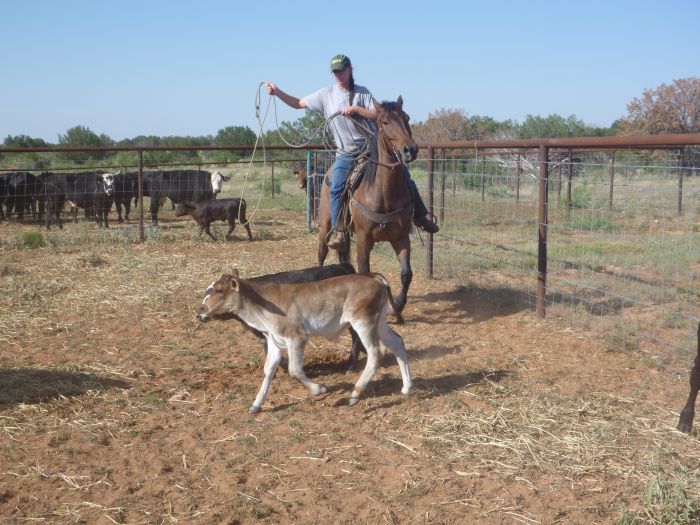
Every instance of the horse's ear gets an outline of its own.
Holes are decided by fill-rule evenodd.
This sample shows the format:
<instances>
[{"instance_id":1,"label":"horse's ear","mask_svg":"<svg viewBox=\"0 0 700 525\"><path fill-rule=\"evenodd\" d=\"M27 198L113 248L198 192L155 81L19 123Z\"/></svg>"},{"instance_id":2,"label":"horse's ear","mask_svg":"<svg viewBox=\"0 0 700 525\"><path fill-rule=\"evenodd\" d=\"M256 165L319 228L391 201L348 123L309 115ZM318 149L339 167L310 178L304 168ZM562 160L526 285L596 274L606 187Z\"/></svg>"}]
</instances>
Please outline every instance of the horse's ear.
<instances>
[{"instance_id":1,"label":"horse's ear","mask_svg":"<svg viewBox=\"0 0 700 525\"><path fill-rule=\"evenodd\" d=\"M384 108L383 108L382 104L377 101L373 99L373 102L375 110L379 113L381 113L382 112Z\"/></svg>"},{"instance_id":2,"label":"horse's ear","mask_svg":"<svg viewBox=\"0 0 700 525\"><path fill-rule=\"evenodd\" d=\"M403 100L401 95L400 94L397 100L397 106L399 110L402 110Z\"/></svg>"}]
</instances>

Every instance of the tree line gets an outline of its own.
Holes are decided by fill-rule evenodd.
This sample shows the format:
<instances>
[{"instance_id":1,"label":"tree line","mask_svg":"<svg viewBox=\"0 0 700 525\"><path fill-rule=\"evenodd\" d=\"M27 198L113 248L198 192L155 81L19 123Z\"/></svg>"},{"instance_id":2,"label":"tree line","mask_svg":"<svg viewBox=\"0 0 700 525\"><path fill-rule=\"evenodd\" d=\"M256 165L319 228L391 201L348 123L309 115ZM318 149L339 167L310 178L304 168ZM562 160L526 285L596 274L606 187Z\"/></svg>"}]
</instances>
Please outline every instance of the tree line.
<instances>
[{"instance_id":1,"label":"tree line","mask_svg":"<svg viewBox=\"0 0 700 525\"><path fill-rule=\"evenodd\" d=\"M415 139L420 142L463 140L515 139L684 133L700 132L700 78L689 77L646 90L627 105L627 113L608 127L589 126L574 115L566 117L554 114L548 116L528 115L521 124L513 120L498 121L488 116L470 115L463 109L442 108L430 114L425 121L411 124ZM46 147L50 146L91 147L97 146L150 147L254 145L258 136L247 126L229 126L219 130L216 135L196 136L142 136L116 141L104 134L97 134L86 126L78 125L60 134L56 145L24 135L8 136L3 141L4 147ZM286 143L300 145L310 142L320 143L324 120L322 115L307 110L298 120L281 123L279 130L270 130L261 138L266 144L281 145ZM160 151L143 153L145 162L151 164L180 162L185 163L212 162L228 163L239 160L244 154L230 151ZM89 161L102 161L107 159L114 164L133 164L133 154L118 152L84 152L80 153L58 153L54 159L46 155L28 154L23 164L32 163L39 169L62 162L79 164Z\"/></svg>"}]
</instances>

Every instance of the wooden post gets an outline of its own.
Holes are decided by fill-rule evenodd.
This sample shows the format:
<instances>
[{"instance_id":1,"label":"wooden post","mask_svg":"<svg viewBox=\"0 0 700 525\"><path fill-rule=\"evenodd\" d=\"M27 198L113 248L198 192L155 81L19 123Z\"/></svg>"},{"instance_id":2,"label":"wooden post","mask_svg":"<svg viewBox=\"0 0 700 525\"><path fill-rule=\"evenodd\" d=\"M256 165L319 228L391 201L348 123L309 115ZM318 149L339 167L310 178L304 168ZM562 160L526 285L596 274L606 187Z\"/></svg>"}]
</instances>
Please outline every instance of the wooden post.
<instances>
[{"instance_id":1,"label":"wooden post","mask_svg":"<svg viewBox=\"0 0 700 525\"><path fill-rule=\"evenodd\" d=\"M538 279L536 305L536 314L543 319L546 315L546 308L545 304L546 294L547 260L547 248L548 206L547 198L548 192L548 175L549 149L547 146L541 145L538 152L539 168L539 191L538 214Z\"/></svg>"}]
</instances>

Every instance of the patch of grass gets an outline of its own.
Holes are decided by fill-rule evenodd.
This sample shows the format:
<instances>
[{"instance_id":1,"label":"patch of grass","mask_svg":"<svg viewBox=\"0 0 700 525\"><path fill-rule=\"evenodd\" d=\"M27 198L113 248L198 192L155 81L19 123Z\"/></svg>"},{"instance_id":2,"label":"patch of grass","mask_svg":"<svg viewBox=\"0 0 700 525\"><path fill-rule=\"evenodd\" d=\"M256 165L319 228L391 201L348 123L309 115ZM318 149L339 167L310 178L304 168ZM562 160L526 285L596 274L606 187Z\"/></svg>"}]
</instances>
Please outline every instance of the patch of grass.
<instances>
[{"instance_id":1,"label":"patch of grass","mask_svg":"<svg viewBox=\"0 0 700 525\"><path fill-rule=\"evenodd\" d=\"M619 521L618 525L638 525L650 523L661 523L671 525L682 525L694 523L700 523L700 501L695 497L688 494L688 488L686 482L679 478L668 480L656 476L646 486L642 500L643 508L636 511L624 508L623 515Z\"/></svg>"},{"instance_id":2,"label":"patch of grass","mask_svg":"<svg viewBox=\"0 0 700 525\"><path fill-rule=\"evenodd\" d=\"M107 261L99 255L93 252L88 251L80 258L86 266L97 267L102 266L107 264Z\"/></svg>"},{"instance_id":3,"label":"patch of grass","mask_svg":"<svg viewBox=\"0 0 700 525\"><path fill-rule=\"evenodd\" d=\"M23 233L22 238L22 242L23 246L29 249L34 249L46 246L45 245L44 238L41 232L37 231L28 231Z\"/></svg>"}]
</instances>

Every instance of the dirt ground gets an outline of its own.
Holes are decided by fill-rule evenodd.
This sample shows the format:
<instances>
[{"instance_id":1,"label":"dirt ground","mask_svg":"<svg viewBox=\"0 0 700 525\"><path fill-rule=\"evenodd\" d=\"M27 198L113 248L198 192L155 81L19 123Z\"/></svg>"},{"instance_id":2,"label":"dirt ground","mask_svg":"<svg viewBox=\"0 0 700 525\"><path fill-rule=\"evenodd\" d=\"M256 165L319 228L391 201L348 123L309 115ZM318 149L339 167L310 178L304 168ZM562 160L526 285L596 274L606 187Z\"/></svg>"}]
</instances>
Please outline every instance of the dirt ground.
<instances>
[{"instance_id":1,"label":"dirt ground","mask_svg":"<svg viewBox=\"0 0 700 525\"><path fill-rule=\"evenodd\" d=\"M315 238L305 232L302 213L267 212L254 218L252 244L238 228L233 241L214 242L195 235L191 222L164 224L157 241L138 245L121 241L118 227L108 236L77 243L71 225L47 238L48 246L35 250L7 247L0 252L0 519L4 523L389 523L668 523L665 518L697 520L700 462L700 439L697 428L688 436L674 430L687 394L688 376L659 367L652 354L616 349L555 319L538 319L516 291L489 287L489 275L477 274L466 284L414 275L403 325L392 325L405 341L415 388L407 400L400 396L401 380L395 359L388 359L355 408L346 404L357 373L345 374L350 338L311 340L305 356L307 375L331 386L331 393L311 399L302 384L279 371L261 413L252 417L247 411L261 383L263 359L260 343L235 321L196 322L193 311L210 281L234 267L246 276L309 266L315 263ZM398 264L376 257L372 265L398 287ZM0 234L7 239L34 228L3 223Z\"/></svg>"}]
</instances>

